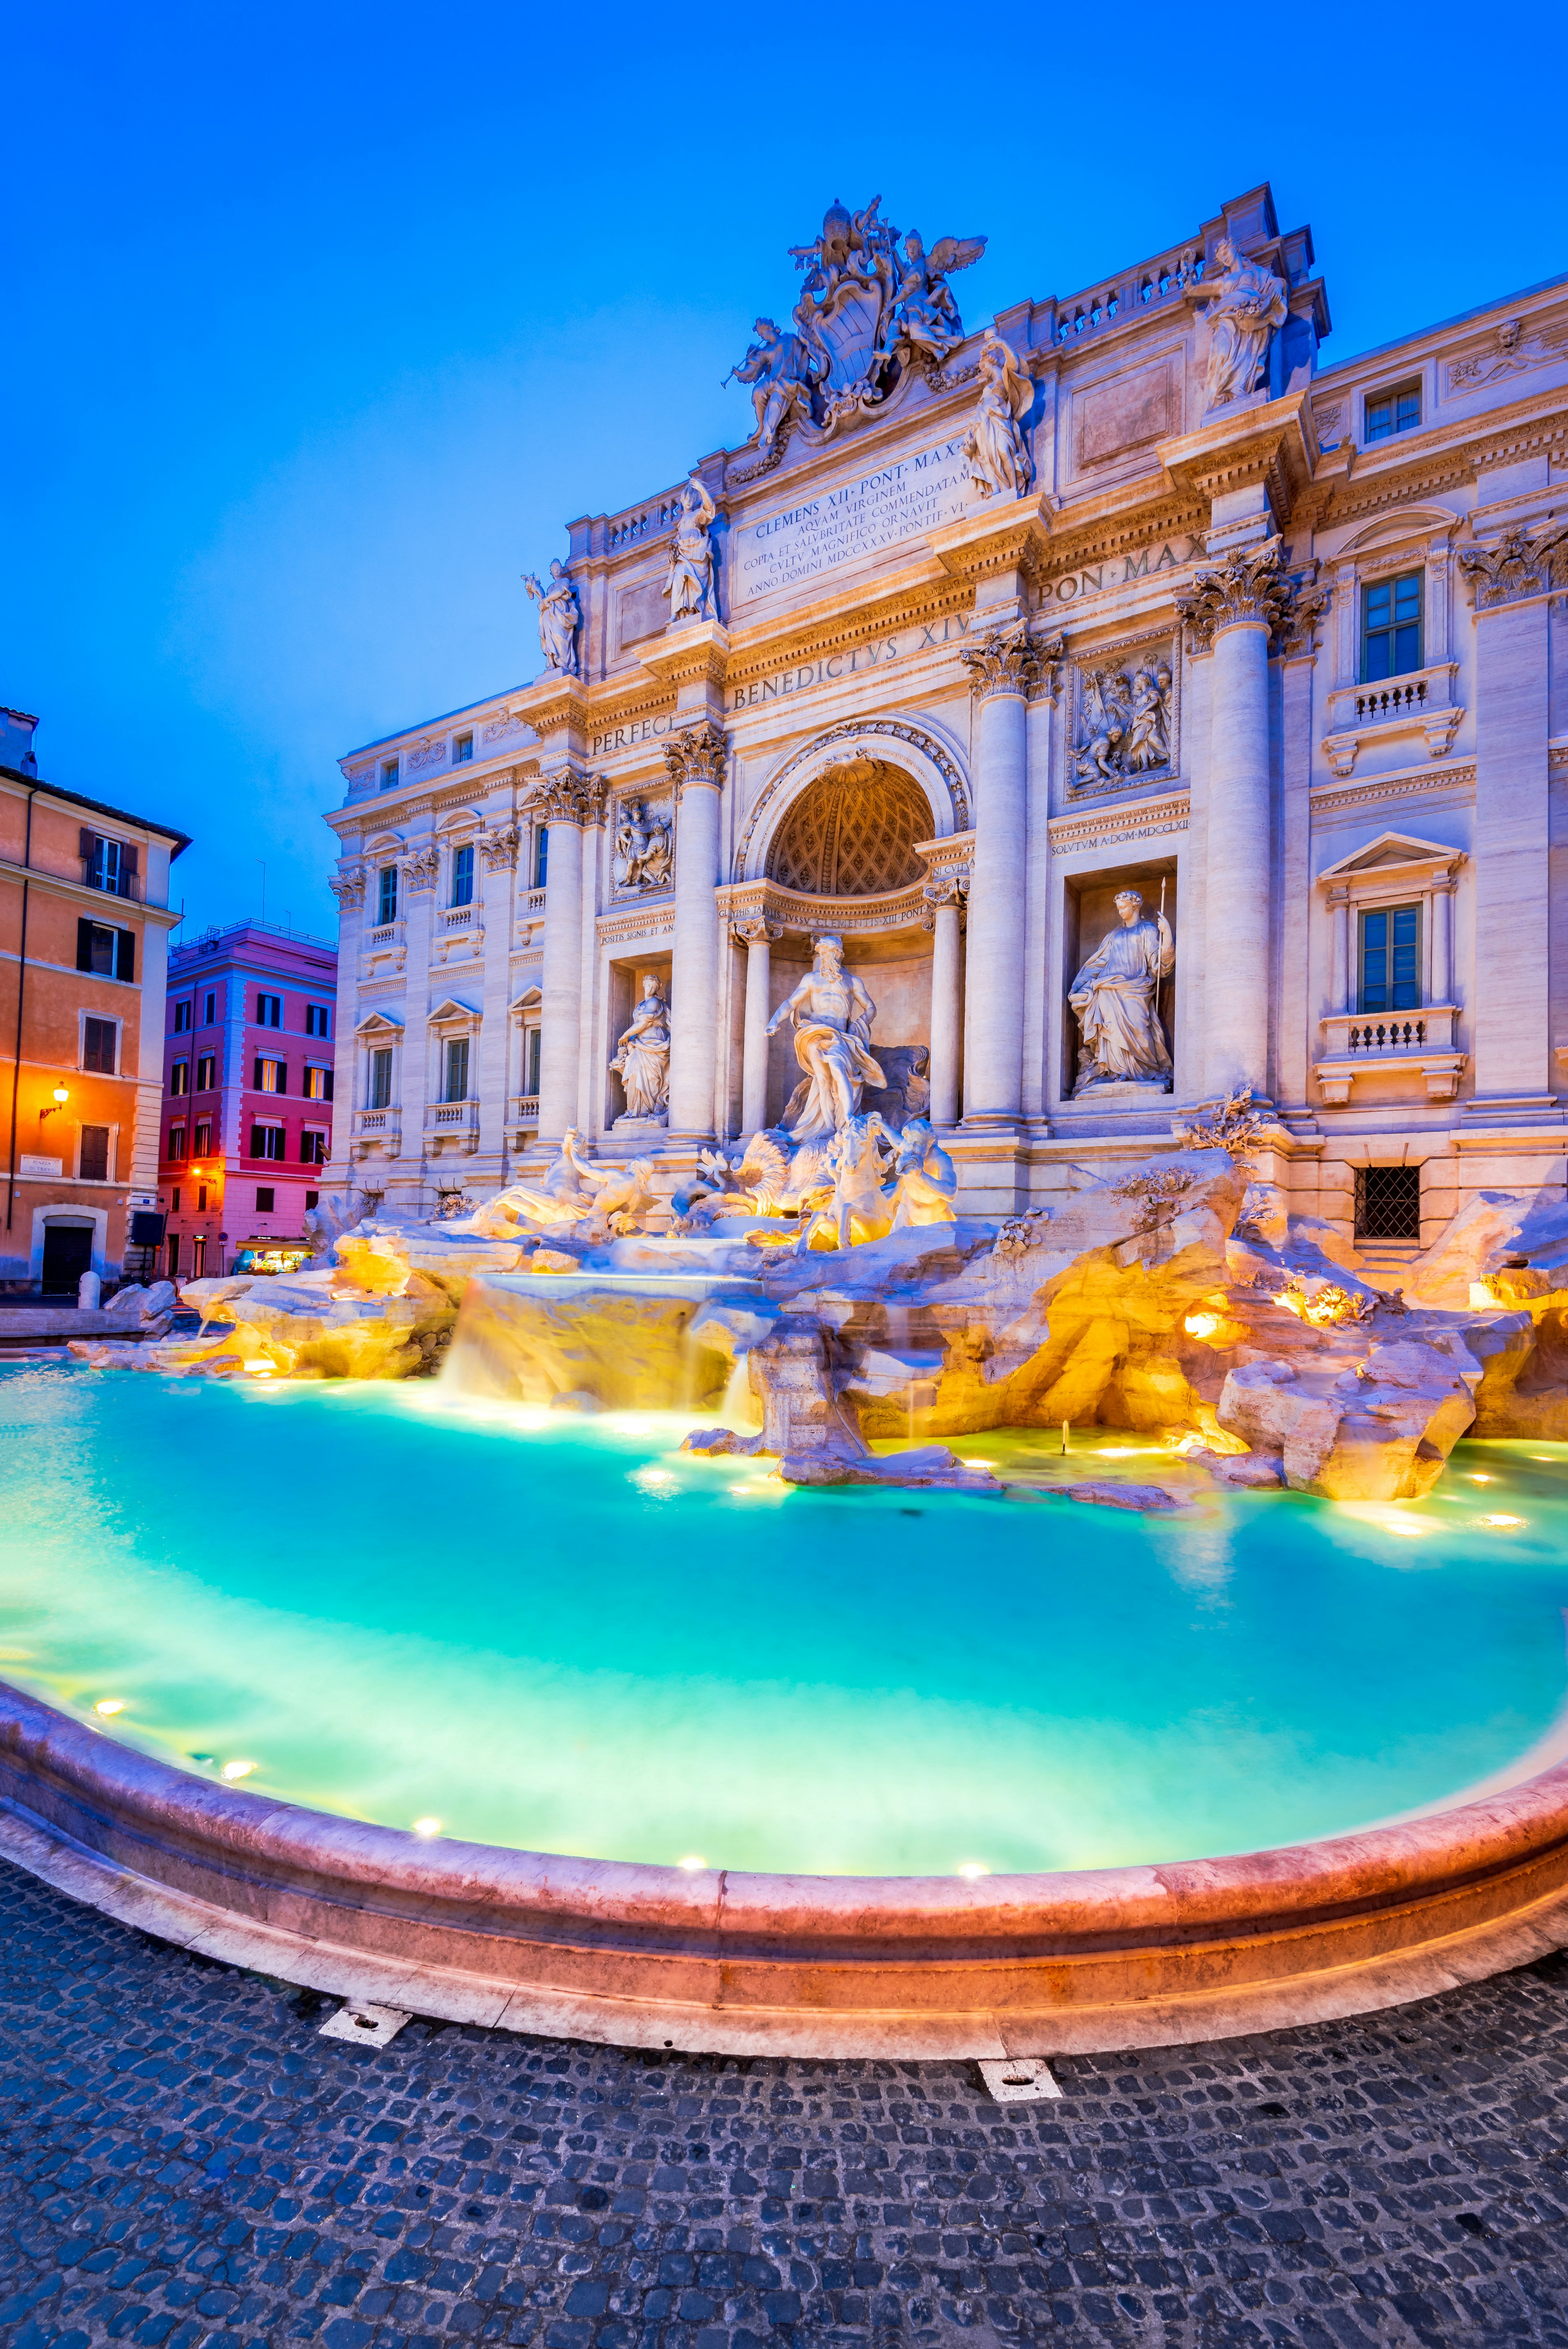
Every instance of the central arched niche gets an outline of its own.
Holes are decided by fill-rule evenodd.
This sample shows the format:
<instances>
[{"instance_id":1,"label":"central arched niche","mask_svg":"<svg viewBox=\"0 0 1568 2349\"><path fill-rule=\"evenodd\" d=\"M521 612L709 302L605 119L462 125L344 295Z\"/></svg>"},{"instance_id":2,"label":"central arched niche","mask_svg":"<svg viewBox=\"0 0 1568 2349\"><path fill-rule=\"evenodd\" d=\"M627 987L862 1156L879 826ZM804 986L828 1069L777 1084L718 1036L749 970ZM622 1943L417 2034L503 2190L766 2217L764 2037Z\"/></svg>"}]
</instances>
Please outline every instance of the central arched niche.
<instances>
[{"instance_id":1,"label":"central arched niche","mask_svg":"<svg viewBox=\"0 0 1568 2349\"><path fill-rule=\"evenodd\" d=\"M914 848L915 842L932 837L933 819L925 795L907 772L881 761L861 757L830 768L806 787L789 810L774 838L768 862L768 875L782 886L805 895L846 897L870 896L905 888L922 881L925 869Z\"/></svg>"}]
</instances>

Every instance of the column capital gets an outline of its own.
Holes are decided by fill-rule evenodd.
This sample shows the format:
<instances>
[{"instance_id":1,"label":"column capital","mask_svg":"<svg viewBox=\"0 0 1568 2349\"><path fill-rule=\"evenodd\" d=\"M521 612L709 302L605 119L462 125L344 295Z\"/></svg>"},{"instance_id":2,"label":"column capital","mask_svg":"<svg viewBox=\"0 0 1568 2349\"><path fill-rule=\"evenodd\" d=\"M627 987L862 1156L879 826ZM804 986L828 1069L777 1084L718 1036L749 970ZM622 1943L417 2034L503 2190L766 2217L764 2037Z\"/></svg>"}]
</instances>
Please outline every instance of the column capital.
<instances>
[{"instance_id":1,"label":"column capital","mask_svg":"<svg viewBox=\"0 0 1568 2349\"><path fill-rule=\"evenodd\" d=\"M602 820L608 779L569 764L546 776L530 795L525 804L527 809L548 824L571 824L584 828Z\"/></svg>"},{"instance_id":2,"label":"column capital","mask_svg":"<svg viewBox=\"0 0 1568 2349\"><path fill-rule=\"evenodd\" d=\"M1196 572L1190 591L1173 596L1176 612L1182 623L1188 649L1196 655L1211 651L1215 636L1232 627L1261 626L1271 636L1294 627L1298 639L1304 632L1309 647L1314 624L1328 602L1328 589L1316 587L1315 564L1310 581L1296 581L1280 568L1282 541L1277 534L1257 546L1233 552L1214 568ZM1300 621L1295 617L1305 589Z\"/></svg>"},{"instance_id":3,"label":"column capital","mask_svg":"<svg viewBox=\"0 0 1568 2349\"><path fill-rule=\"evenodd\" d=\"M711 719L706 719L672 736L664 746L664 757L677 803L686 786L706 785L717 790L722 789L727 755L727 740L723 730Z\"/></svg>"},{"instance_id":4,"label":"column capital","mask_svg":"<svg viewBox=\"0 0 1568 2349\"><path fill-rule=\"evenodd\" d=\"M340 914L352 906L361 905L364 900L366 882L366 872L364 864L353 864L330 879L328 885L338 903Z\"/></svg>"},{"instance_id":5,"label":"column capital","mask_svg":"<svg viewBox=\"0 0 1568 2349\"><path fill-rule=\"evenodd\" d=\"M748 947L754 945L775 942L784 935L782 924L769 921L761 914L747 914L734 920L731 925L731 933L737 944Z\"/></svg>"},{"instance_id":6,"label":"column capital","mask_svg":"<svg viewBox=\"0 0 1568 2349\"><path fill-rule=\"evenodd\" d=\"M401 873L410 894L431 890L435 887L439 867L439 850L432 841L413 851L399 860Z\"/></svg>"},{"instance_id":7,"label":"column capital","mask_svg":"<svg viewBox=\"0 0 1568 2349\"><path fill-rule=\"evenodd\" d=\"M984 643L961 648L959 659L969 669L971 692L979 700L1003 695L1026 699L1039 683L1042 658L1031 637L1029 621L1026 618L1001 625Z\"/></svg>"},{"instance_id":8,"label":"column capital","mask_svg":"<svg viewBox=\"0 0 1568 2349\"><path fill-rule=\"evenodd\" d=\"M521 838L520 828L514 820L504 825L493 828L480 835L480 845L484 857L487 870L493 872L514 867Z\"/></svg>"},{"instance_id":9,"label":"column capital","mask_svg":"<svg viewBox=\"0 0 1568 2349\"><path fill-rule=\"evenodd\" d=\"M1511 527L1494 545L1460 548L1458 555L1459 566L1471 585L1473 605L1477 614L1551 593L1568 585L1568 523L1556 521L1532 533L1524 525Z\"/></svg>"}]
</instances>

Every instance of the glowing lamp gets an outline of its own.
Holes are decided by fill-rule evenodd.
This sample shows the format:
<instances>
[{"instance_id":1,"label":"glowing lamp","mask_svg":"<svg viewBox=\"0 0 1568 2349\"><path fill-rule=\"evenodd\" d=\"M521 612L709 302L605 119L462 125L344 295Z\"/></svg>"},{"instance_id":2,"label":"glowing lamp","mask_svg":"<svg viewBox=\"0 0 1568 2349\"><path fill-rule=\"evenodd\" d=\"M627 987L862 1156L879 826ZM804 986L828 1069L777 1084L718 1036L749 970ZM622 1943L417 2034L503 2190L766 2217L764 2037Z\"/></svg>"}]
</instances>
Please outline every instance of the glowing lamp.
<instances>
[{"instance_id":1,"label":"glowing lamp","mask_svg":"<svg viewBox=\"0 0 1568 2349\"><path fill-rule=\"evenodd\" d=\"M685 1872L699 1872L707 1868L707 1864L703 1857L693 1855L688 1855L678 1859L676 1865Z\"/></svg>"},{"instance_id":2,"label":"glowing lamp","mask_svg":"<svg viewBox=\"0 0 1568 2349\"><path fill-rule=\"evenodd\" d=\"M232 1783L241 1780L253 1773L257 1765L252 1761L237 1760L223 1764L222 1770L222 1778Z\"/></svg>"},{"instance_id":3,"label":"glowing lamp","mask_svg":"<svg viewBox=\"0 0 1568 2349\"><path fill-rule=\"evenodd\" d=\"M94 1709L96 1713L106 1718L112 1717L123 1712L126 1708L124 1700L105 1699L96 1703Z\"/></svg>"},{"instance_id":4,"label":"glowing lamp","mask_svg":"<svg viewBox=\"0 0 1568 2349\"><path fill-rule=\"evenodd\" d=\"M426 1816L412 1822L412 1831L418 1836L428 1838L438 1836L441 1831L442 1824L439 1819L432 1816Z\"/></svg>"},{"instance_id":5,"label":"glowing lamp","mask_svg":"<svg viewBox=\"0 0 1568 2349\"><path fill-rule=\"evenodd\" d=\"M52 1106L42 1109L39 1113L40 1123L69 1101L69 1089L61 1081L53 1088Z\"/></svg>"},{"instance_id":6,"label":"glowing lamp","mask_svg":"<svg viewBox=\"0 0 1568 2349\"><path fill-rule=\"evenodd\" d=\"M1210 1312L1199 1311L1187 1316L1183 1324L1186 1334L1204 1340L1212 1339L1222 1328L1222 1317Z\"/></svg>"},{"instance_id":7,"label":"glowing lamp","mask_svg":"<svg viewBox=\"0 0 1568 2349\"><path fill-rule=\"evenodd\" d=\"M975 1880L987 1876L992 1872L987 1865L977 1861L966 1861L959 1866L957 1873L963 1879Z\"/></svg>"}]
</instances>

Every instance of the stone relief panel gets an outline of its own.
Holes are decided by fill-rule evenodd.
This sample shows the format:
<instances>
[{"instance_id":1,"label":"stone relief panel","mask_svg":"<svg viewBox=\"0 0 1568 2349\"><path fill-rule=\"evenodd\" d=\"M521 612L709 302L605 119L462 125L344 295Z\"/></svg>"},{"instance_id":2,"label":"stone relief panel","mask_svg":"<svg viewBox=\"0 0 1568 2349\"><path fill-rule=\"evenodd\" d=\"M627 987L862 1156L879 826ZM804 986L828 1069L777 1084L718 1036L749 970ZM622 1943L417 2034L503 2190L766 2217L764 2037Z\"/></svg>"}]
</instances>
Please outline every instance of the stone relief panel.
<instances>
[{"instance_id":1,"label":"stone relief panel","mask_svg":"<svg viewBox=\"0 0 1568 2349\"><path fill-rule=\"evenodd\" d=\"M1449 398L1463 396L1561 358L1568 340L1561 327L1534 330L1517 318L1494 328L1482 343L1470 347L1447 363L1444 388Z\"/></svg>"},{"instance_id":2,"label":"stone relief panel","mask_svg":"<svg viewBox=\"0 0 1568 2349\"><path fill-rule=\"evenodd\" d=\"M1180 664L1175 635L1164 633L1075 661L1069 706L1068 799L1077 800L1134 785L1174 781L1180 768Z\"/></svg>"},{"instance_id":3,"label":"stone relief panel","mask_svg":"<svg viewBox=\"0 0 1568 2349\"><path fill-rule=\"evenodd\" d=\"M655 797L639 794L616 801L612 814L612 880L617 898L664 893L674 885L674 807L669 796Z\"/></svg>"},{"instance_id":4,"label":"stone relief panel","mask_svg":"<svg viewBox=\"0 0 1568 2349\"><path fill-rule=\"evenodd\" d=\"M1073 404L1077 462L1080 470L1099 465L1181 431L1181 398L1174 356L1168 356L1160 362L1140 367L1135 372L1077 393Z\"/></svg>"},{"instance_id":5,"label":"stone relief panel","mask_svg":"<svg viewBox=\"0 0 1568 2349\"><path fill-rule=\"evenodd\" d=\"M617 650L624 651L663 632L669 618L668 592L663 576L622 587L615 599Z\"/></svg>"}]
</instances>

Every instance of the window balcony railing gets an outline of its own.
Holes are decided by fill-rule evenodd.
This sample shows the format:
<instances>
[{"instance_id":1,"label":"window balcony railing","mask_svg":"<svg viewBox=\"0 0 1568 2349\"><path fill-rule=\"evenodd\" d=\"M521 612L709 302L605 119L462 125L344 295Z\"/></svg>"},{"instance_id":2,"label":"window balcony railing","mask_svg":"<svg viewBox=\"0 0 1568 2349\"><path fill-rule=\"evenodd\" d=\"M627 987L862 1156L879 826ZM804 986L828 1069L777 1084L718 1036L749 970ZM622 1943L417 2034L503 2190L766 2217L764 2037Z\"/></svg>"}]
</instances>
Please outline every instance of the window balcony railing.
<instances>
[{"instance_id":1,"label":"window balcony railing","mask_svg":"<svg viewBox=\"0 0 1568 2349\"><path fill-rule=\"evenodd\" d=\"M471 924L475 909L471 903L464 905L447 909L442 916L443 926L448 929L454 929Z\"/></svg>"},{"instance_id":2,"label":"window balcony railing","mask_svg":"<svg viewBox=\"0 0 1568 2349\"><path fill-rule=\"evenodd\" d=\"M396 1104L355 1110L352 1122L352 1144L355 1154L364 1157L377 1151L388 1157L399 1154L401 1144L401 1119L399 1108Z\"/></svg>"},{"instance_id":3,"label":"window balcony railing","mask_svg":"<svg viewBox=\"0 0 1568 2349\"><path fill-rule=\"evenodd\" d=\"M1458 663L1446 660L1404 675L1335 688L1327 698L1327 730L1322 746L1336 776L1350 775L1359 753L1366 750L1380 755L1401 737L1418 735L1428 754L1434 759L1447 756L1466 712L1454 699Z\"/></svg>"},{"instance_id":4,"label":"window balcony railing","mask_svg":"<svg viewBox=\"0 0 1568 2349\"><path fill-rule=\"evenodd\" d=\"M106 871L97 858L86 856L79 859L83 886L126 901L139 904L145 902L144 879L140 873Z\"/></svg>"},{"instance_id":5,"label":"window balcony railing","mask_svg":"<svg viewBox=\"0 0 1568 2349\"><path fill-rule=\"evenodd\" d=\"M469 1151L476 1149L479 1142L480 1105L477 1100L432 1103L426 1108L424 1122L426 1147L438 1153L443 1147L455 1146Z\"/></svg>"},{"instance_id":6,"label":"window balcony railing","mask_svg":"<svg viewBox=\"0 0 1568 2349\"><path fill-rule=\"evenodd\" d=\"M1323 1057L1315 1062L1315 1073L1326 1104L1346 1104L1357 1081L1383 1075L1418 1073L1424 1078L1428 1099L1443 1102L1455 1098L1468 1056L1459 1049L1457 1031L1460 1008L1447 1003L1386 1014L1355 1012L1326 1015L1320 1022Z\"/></svg>"},{"instance_id":7,"label":"window balcony railing","mask_svg":"<svg viewBox=\"0 0 1568 2349\"><path fill-rule=\"evenodd\" d=\"M511 1127L537 1129L539 1122L539 1098L534 1093L511 1097L508 1106L508 1123Z\"/></svg>"}]
</instances>

